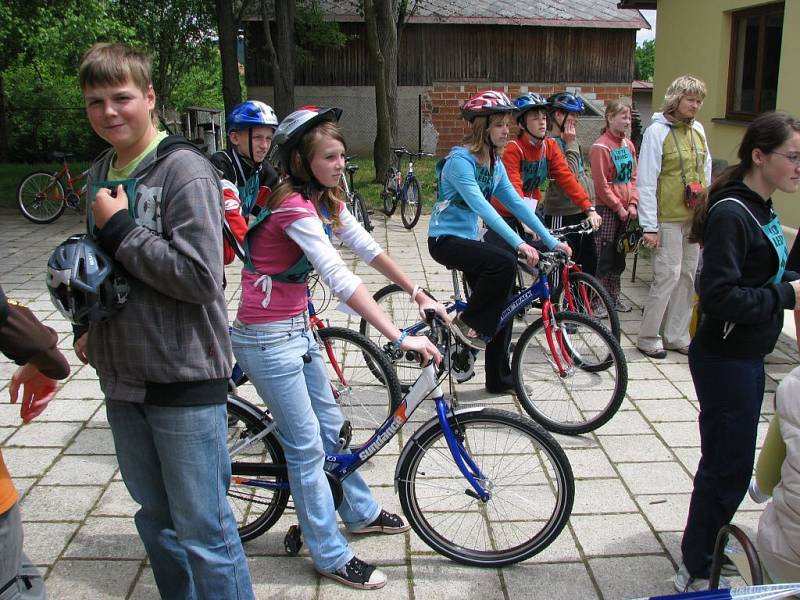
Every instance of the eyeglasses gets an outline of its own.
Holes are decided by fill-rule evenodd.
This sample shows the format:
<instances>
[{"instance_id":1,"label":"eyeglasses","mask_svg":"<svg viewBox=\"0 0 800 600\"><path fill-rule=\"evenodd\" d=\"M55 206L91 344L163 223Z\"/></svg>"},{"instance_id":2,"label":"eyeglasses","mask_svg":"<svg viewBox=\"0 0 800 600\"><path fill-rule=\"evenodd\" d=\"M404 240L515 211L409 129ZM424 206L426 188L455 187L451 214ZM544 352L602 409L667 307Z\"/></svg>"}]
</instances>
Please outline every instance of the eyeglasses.
<instances>
[{"instance_id":1,"label":"eyeglasses","mask_svg":"<svg viewBox=\"0 0 800 600\"><path fill-rule=\"evenodd\" d=\"M791 164L796 166L800 164L800 153L794 152L796 153L784 153L776 151L773 151L772 154L777 154L785 157Z\"/></svg>"}]
</instances>

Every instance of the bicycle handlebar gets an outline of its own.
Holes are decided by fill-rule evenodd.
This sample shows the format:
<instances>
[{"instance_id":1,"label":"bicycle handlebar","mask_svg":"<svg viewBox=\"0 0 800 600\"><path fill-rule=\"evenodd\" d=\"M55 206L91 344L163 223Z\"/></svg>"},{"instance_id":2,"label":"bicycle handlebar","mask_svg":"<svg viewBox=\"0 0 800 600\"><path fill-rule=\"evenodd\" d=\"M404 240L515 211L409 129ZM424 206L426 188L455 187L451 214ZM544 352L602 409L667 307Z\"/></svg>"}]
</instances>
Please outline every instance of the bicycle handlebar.
<instances>
[{"instance_id":1,"label":"bicycle handlebar","mask_svg":"<svg viewBox=\"0 0 800 600\"><path fill-rule=\"evenodd\" d=\"M413 152L409 151L406 147L391 147L392 152L399 156L402 155L407 155L411 157L431 157L435 154L424 152Z\"/></svg>"},{"instance_id":2,"label":"bicycle handlebar","mask_svg":"<svg viewBox=\"0 0 800 600\"><path fill-rule=\"evenodd\" d=\"M590 233L593 231L592 225L587 218L574 225L569 225L557 228L551 230L551 236L558 238L562 238L571 233L577 233L582 235Z\"/></svg>"}]
</instances>

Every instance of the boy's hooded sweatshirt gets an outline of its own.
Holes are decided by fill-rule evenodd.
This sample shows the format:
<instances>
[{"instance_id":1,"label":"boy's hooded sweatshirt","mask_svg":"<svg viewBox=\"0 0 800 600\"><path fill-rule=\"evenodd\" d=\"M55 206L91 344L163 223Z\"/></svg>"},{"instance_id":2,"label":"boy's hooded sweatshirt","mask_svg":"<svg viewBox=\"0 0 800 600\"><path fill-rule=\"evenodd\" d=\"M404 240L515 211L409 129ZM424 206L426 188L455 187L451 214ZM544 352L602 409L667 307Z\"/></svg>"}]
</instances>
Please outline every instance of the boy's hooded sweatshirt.
<instances>
[{"instance_id":1,"label":"boy's hooded sweatshirt","mask_svg":"<svg viewBox=\"0 0 800 600\"><path fill-rule=\"evenodd\" d=\"M231 368L231 351L223 286L222 190L216 170L205 156L183 138L172 136L163 140L134 170L130 177L136 179L135 198L129 198L130 210L120 210L99 230L95 230L97 240L124 272L130 286L127 304L108 320L89 325L88 360L98 372L102 390L107 398L164 405L197 405L224 402ZM114 152L109 150L98 158L90 171L90 183L105 180Z\"/></svg>"}]
</instances>

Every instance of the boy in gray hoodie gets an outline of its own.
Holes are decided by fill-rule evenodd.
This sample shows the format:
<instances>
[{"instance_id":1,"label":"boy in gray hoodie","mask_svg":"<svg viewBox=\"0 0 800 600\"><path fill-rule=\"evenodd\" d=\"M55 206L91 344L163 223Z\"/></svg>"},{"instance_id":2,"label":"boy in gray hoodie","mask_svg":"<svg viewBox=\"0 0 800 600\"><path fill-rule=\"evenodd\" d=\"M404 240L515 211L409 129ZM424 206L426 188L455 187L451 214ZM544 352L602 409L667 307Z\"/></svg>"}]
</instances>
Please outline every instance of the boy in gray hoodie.
<instances>
[{"instance_id":1,"label":"boy in gray hoodie","mask_svg":"<svg viewBox=\"0 0 800 600\"><path fill-rule=\"evenodd\" d=\"M79 358L97 370L122 476L133 499L141 506L134 519L150 560L162 598L253 598L249 573L227 494L231 474L226 442L226 403L231 354L223 289L222 232L223 205L219 180L212 165L184 141L159 132L154 123L155 96L150 77L150 62L144 54L125 45L100 43L90 47L81 60L79 75L89 121L96 133L113 146L91 168L88 219L91 234L124 272L130 286L126 307L106 321L91 323L87 332L76 332L75 350Z\"/></svg>"}]
</instances>

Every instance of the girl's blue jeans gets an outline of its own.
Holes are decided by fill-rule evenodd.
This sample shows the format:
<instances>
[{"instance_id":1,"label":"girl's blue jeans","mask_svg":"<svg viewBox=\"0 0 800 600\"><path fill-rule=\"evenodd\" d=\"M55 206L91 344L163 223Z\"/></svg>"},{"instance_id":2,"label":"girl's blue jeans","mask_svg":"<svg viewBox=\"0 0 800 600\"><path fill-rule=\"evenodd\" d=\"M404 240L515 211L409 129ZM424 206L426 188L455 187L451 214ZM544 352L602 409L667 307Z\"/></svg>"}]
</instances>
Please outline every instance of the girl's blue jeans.
<instances>
[{"instance_id":1,"label":"girl's blue jeans","mask_svg":"<svg viewBox=\"0 0 800 600\"><path fill-rule=\"evenodd\" d=\"M234 356L268 407L277 424L277 436L284 450L292 494L303 536L317 569L321 571L333 571L343 567L354 555L338 527L332 494L323 470L325 454L336 450L344 417L333 396L323 356L308 326L306 314L281 321L255 325L235 323L231 334ZM363 479L357 471L343 481L344 498L338 509L344 523L352 530L364 527L376 519L381 510Z\"/></svg>"}]
</instances>

